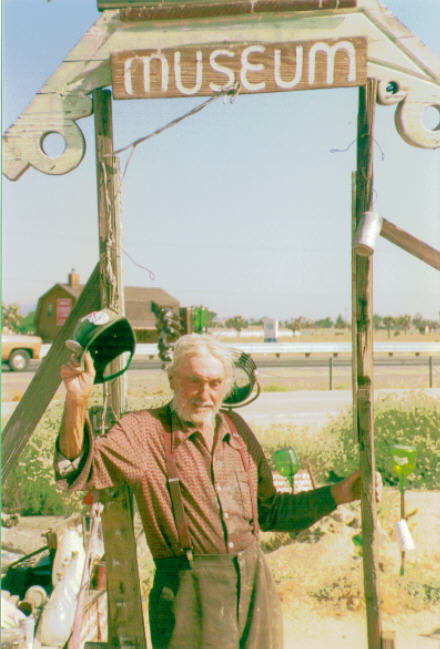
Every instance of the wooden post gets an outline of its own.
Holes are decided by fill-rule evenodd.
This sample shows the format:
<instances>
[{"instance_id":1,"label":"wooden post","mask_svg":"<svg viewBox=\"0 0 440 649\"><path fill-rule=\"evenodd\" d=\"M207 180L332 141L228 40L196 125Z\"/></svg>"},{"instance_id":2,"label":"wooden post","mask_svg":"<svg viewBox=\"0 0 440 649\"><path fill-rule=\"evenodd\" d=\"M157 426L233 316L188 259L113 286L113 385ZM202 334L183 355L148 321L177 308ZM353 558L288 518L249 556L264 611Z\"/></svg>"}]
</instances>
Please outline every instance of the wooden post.
<instances>
[{"instance_id":1,"label":"wooden post","mask_svg":"<svg viewBox=\"0 0 440 649\"><path fill-rule=\"evenodd\" d=\"M400 516L401 520L406 520L405 496L405 489L402 489L400 493ZM403 549L401 552L401 560L400 575L402 576L404 575L405 563L405 552Z\"/></svg>"},{"instance_id":2,"label":"wooden post","mask_svg":"<svg viewBox=\"0 0 440 649\"><path fill-rule=\"evenodd\" d=\"M329 380L329 390L330 392L333 388L333 358L331 357L330 356L328 360Z\"/></svg>"},{"instance_id":3,"label":"wooden post","mask_svg":"<svg viewBox=\"0 0 440 649\"><path fill-rule=\"evenodd\" d=\"M352 275L351 273L352 285L352 327L351 331L352 351L352 400L353 422L353 441L355 445L358 443L357 430L357 372L356 351L357 347L356 342L356 327L355 325L357 316L356 297L356 254L354 250L353 243L354 234L356 229L356 180L357 174L353 171L351 178L352 201L351 220L351 238L352 244L351 253Z\"/></svg>"},{"instance_id":4,"label":"wooden post","mask_svg":"<svg viewBox=\"0 0 440 649\"><path fill-rule=\"evenodd\" d=\"M132 495L128 487L120 487L101 492L101 501L105 504L102 518L106 563L108 606L108 646L120 648L147 649L142 609L133 520ZM119 313L123 314L123 289L121 277L120 250L119 175L117 161L113 154L111 91L99 89L93 92L95 123L98 204L99 246L101 293L101 307L110 307ZM121 381L117 380L104 384L104 396L115 416L119 417L124 407Z\"/></svg>"},{"instance_id":5,"label":"wooden post","mask_svg":"<svg viewBox=\"0 0 440 649\"><path fill-rule=\"evenodd\" d=\"M373 418L373 320L372 297L372 257L354 256L354 273L355 319L354 324L356 336L356 391L357 431L360 459L364 589L366 604L368 643L369 649L381 649L381 637L382 633L378 591L377 530L376 526L375 495L374 427ZM373 172L373 136L374 108L376 97L376 81L369 79L366 85L359 88L359 100L357 146L356 205L356 225L364 213L372 208Z\"/></svg>"},{"instance_id":6,"label":"wooden post","mask_svg":"<svg viewBox=\"0 0 440 649\"><path fill-rule=\"evenodd\" d=\"M58 333L47 355L42 361L26 391L8 421L2 433L2 485L17 460L47 407L52 399L61 382L60 375L60 366L69 359L71 353L64 343L70 337L79 318L94 310L98 309L100 304L98 266L96 266L66 321Z\"/></svg>"},{"instance_id":7,"label":"wooden post","mask_svg":"<svg viewBox=\"0 0 440 649\"><path fill-rule=\"evenodd\" d=\"M388 631L384 631L382 635L382 642L381 649L395 649L395 632L392 630Z\"/></svg>"}]
</instances>

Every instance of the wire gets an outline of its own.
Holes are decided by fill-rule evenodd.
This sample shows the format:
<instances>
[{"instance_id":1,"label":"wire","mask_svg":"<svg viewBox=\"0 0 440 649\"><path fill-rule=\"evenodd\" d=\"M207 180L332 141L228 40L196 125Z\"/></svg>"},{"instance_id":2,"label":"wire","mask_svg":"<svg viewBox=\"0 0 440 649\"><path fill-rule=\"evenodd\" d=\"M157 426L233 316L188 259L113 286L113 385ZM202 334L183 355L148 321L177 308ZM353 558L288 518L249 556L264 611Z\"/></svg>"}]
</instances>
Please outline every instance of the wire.
<instances>
[{"instance_id":1,"label":"wire","mask_svg":"<svg viewBox=\"0 0 440 649\"><path fill-rule=\"evenodd\" d=\"M127 251L122 248L121 247L122 252L137 266L142 269L147 271L151 280L155 280L156 276L154 272L148 268L138 263Z\"/></svg>"},{"instance_id":2,"label":"wire","mask_svg":"<svg viewBox=\"0 0 440 649\"><path fill-rule=\"evenodd\" d=\"M161 133L185 119L199 112L212 102L222 96L224 97L231 96L231 104L240 91L240 85L237 81L231 88L221 90L211 97L186 113L180 116L149 134L135 140L129 144L118 149L113 153L116 155L125 151L131 149L124 168L122 179L125 177L129 164L138 145L155 136Z\"/></svg>"},{"instance_id":3,"label":"wire","mask_svg":"<svg viewBox=\"0 0 440 649\"><path fill-rule=\"evenodd\" d=\"M355 138L345 149L341 149L335 148L330 149L330 153L344 153L348 151L357 141ZM385 158L385 154L382 148L377 140L373 137L373 140L379 149L381 154L381 160L383 161Z\"/></svg>"}]
</instances>

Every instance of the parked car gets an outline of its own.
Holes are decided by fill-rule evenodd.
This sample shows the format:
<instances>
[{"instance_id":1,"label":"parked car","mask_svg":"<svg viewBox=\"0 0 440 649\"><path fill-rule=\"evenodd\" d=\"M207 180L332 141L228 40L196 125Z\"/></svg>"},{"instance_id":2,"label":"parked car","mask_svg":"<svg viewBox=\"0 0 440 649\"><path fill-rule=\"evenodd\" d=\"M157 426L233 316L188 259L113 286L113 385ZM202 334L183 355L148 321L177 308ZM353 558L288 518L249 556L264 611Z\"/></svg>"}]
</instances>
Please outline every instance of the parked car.
<instances>
[{"instance_id":1,"label":"parked car","mask_svg":"<svg viewBox=\"0 0 440 649\"><path fill-rule=\"evenodd\" d=\"M31 335L24 335L12 333L5 333L1 332L1 359L2 363L7 363L12 371L23 371L27 369L30 359L39 359L42 340L40 337Z\"/></svg>"}]
</instances>

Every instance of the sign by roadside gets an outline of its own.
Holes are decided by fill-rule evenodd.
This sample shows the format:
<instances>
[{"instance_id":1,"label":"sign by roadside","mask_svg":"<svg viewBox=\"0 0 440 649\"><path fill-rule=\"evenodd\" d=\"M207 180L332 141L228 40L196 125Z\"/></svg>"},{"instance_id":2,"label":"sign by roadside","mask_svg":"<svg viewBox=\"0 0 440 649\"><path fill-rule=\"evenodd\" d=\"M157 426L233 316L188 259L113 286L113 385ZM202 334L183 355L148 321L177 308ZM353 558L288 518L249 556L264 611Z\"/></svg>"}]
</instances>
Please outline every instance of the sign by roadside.
<instances>
[{"instance_id":1,"label":"sign by roadside","mask_svg":"<svg viewBox=\"0 0 440 649\"><path fill-rule=\"evenodd\" d=\"M264 342L266 343L271 342L276 343L278 338L278 319L267 318L263 320L264 332Z\"/></svg>"}]
</instances>

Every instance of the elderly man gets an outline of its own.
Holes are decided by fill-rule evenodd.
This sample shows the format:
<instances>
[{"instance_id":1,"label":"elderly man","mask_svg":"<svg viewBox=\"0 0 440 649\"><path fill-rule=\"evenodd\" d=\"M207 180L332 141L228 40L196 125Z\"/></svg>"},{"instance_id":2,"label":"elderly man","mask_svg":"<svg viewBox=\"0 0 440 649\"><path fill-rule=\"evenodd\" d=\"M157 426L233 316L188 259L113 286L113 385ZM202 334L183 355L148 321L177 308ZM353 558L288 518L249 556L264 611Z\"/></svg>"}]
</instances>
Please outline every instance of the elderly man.
<instances>
[{"instance_id":1,"label":"elderly man","mask_svg":"<svg viewBox=\"0 0 440 649\"><path fill-rule=\"evenodd\" d=\"M123 482L129 484L136 498L147 541L156 565L154 584L150 596L150 625L153 649L281 649L283 644L280 606L268 568L258 543L258 530L300 531L335 509L338 504L360 498L359 474L355 473L338 484L295 495L275 492L270 469L261 447L245 421L238 414L221 410L222 402L232 387L233 362L229 351L211 336L185 335L177 342L168 375L174 398L169 404L151 411L143 410L125 415L102 437L93 439L87 417L87 405L94 378L92 359L86 355L84 370L73 360L60 371L66 388L65 412L57 446L58 482L66 489L101 489Z\"/></svg>"}]
</instances>

